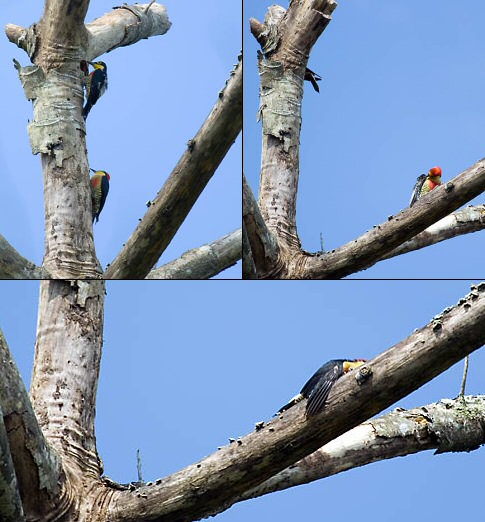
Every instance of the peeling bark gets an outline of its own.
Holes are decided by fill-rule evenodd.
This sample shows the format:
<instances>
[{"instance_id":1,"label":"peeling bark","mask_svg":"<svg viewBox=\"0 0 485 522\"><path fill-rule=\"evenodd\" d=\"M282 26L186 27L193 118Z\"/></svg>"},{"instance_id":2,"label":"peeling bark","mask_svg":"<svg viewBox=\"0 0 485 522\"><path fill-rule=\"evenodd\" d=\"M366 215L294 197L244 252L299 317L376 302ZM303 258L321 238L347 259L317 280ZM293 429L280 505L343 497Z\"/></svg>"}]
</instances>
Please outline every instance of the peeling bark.
<instances>
[{"instance_id":1,"label":"peeling bark","mask_svg":"<svg viewBox=\"0 0 485 522\"><path fill-rule=\"evenodd\" d=\"M46 0L44 12L40 21L26 29L12 24L7 24L6 33L9 40L26 51L34 65L25 67L15 63L27 98L33 102L34 116L28 127L29 135L33 154L40 154L44 178L45 216L46 239L43 269L52 279L94 279L102 277L102 270L95 253L91 218L91 195L85 135L87 127L82 116L83 94L83 75L79 68L80 60L92 60L102 54L152 36L165 34L171 25L164 6L155 3L118 6L111 12L84 26L84 21L89 1L83 0L74 4L63 0ZM231 73L231 77L219 94L219 100L200 132L188 145L188 149L154 202L151 211L111 266L106 277L145 277L168 245L242 128L242 62Z\"/></svg>"},{"instance_id":2,"label":"peeling bark","mask_svg":"<svg viewBox=\"0 0 485 522\"><path fill-rule=\"evenodd\" d=\"M277 237L280 247L288 251L299 250L301 245L297 234L296 223L296 203L299 174L299 153L304 74L311 49L330 21L332 12L337 4L332 0L315 2L308 0L301 2L292 2L286 12L279 6L269 7L264 25L252 19L251 29L261 45L264 54L260 54L258 62L261 79L260 100L260 115L263 123L262 154L259 206L262 215L268 227Z\"/></svg>"}]
</instances>

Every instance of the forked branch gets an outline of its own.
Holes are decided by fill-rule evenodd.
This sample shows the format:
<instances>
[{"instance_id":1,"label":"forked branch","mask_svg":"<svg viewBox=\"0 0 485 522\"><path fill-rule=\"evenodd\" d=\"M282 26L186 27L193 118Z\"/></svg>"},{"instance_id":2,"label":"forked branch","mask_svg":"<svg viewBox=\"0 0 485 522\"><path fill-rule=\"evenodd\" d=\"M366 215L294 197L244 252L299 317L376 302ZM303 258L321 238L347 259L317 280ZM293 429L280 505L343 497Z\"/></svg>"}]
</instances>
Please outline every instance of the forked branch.
<instances>
[{"instance_id":1,"label":"forked branch","mask_svg":"<svg viewBox=\"0 0 485 522\"><path fill-rule=\"evenodd\" d=\"M135 495L130 492L115 492L110 510L110 522L127 521L137 516L140 522L151 520L178 522L202 518L218 512L218 507L227 503L315 451L320 447L407 395L485 343L485 330L482 325L485 318L485 284L481 283L456 305L435 317L429 324L417 330L407 338L373 359L359 370L340 379L333 387L324 411L310 420L305 417L303 404L299 404L257 430L198 462L152 485L141 487ZM388 386L391 379L394 386Z\"/></svg>"}]
</instances>

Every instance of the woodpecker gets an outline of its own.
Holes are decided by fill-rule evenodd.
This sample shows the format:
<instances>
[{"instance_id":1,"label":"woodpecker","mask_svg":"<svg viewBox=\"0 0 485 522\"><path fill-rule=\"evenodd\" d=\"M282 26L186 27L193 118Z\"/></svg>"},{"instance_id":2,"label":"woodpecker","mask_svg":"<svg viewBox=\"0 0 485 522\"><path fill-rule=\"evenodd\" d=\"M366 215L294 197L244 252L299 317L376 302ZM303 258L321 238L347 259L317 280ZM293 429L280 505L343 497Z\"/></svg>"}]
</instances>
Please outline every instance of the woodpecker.
<instances>
[{"instance_id":1,"label":"woodpecker","mask_svg":"<svg viewBox=\"0 0 485 522\"><path fill-rule=\"evenodd\" d=\"M310 81L315 91L318 93L320 92L319 87L317 83L317 81L321 81L322 77L310 69L306 68L304 76L304 80L309 81Z\"/></svg>"},{"instance_id":2,"label":"woodpecker","mask_svg":"<svg viewBox=\"0 0 485 522\"><path fill-rule=\"evenodd\" d=\"M411 207L423 196L432 190L437 186L441 185L442 183L441 179L442 171L440 167L433 167L428 173L427 175L421 174L417 179L412 195L409 206Z\"/></svg>"},{"instance_id":3,"label":"woodpecker","mask_svg":"<svg viewBox=\"0 0 485 522\"><path fill-rule=\"evenodd\" d=\"M310 417L322 412L325 406L326 400L333 385L338 379L350 371L363 365L367 361L364 359L358 359L350 360L338 359L329 361L319 368L303 387L300 393L293 398L277 412L282 413L302 400L306 398L308 399L306 406L306 416Z\"/></svg>"},{"instance_id":4,"label":"woodpecker","mask_svg":"<svg viewBox=\"0 0 485 522\"><path fill-rule=\"evenodd\" d=\"M104 206L109 189L110 175L104 171L95 171L94 169L90 169L94 174L91 178L91 189L92 211L92 220L98 222L99 220L99 216Z\"/></svg>"},{"instance_id":5,"label":"woodpecker","mask_svg":"<svg viewBox=\"0 0 485 522\"><path fill-rule=\"evenodd\" d=\"M83 109L83 116L85 121L92 107L104 93L107 89L108 85L107 68L106 63L100 61L96 62L86 62L92 65L94 69L85 80L86 97L87 99L86 104ZM83 60L81 63L81 69L84 71L82 64Z\"/></svg>"}]
</instances>

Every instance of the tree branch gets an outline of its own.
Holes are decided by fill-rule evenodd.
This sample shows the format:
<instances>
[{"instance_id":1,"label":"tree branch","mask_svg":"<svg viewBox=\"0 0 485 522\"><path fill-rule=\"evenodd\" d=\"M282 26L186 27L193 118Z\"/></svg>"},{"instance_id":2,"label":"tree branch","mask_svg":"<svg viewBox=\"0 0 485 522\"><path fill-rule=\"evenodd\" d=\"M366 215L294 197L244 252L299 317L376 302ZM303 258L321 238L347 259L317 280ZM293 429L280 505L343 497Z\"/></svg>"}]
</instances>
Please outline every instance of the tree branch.
<instances>
[{"instance_id":1,"label":"tree branch","mask_svg":"<svg viewBox=\"0 0 485 522\"><path fill-rule=\"evenodd\" d=\"M451 238L483 230L485 227L485 205L479 206L471 206L455 212L443 218L412 238L381 258L381 260L387 259L432 245Z\"/></svg>"},{"instance_id":2,"label":"tree branch","mask_svg":"<svg viewBox=\"0 0 485 522\"><path fill-rule=\"evenodd\" d=\"M250 187L244 175L243 176L243 221L246 227L248 240L257 274L270 274L272 270L278 271L281 262L280 255L280 249L277 240L273 234L268 228L261 214L257 203Z\"/></svg>"},{"instance_id":3,"label":"tree branch","mask_svg":"<svg viewBox=\"0 0 485 522\"><path fill-rule=\"evenodd\" d=\"M289 270L289 277L302 278L340 278L372 266L384 256L413 237L485 191L485 159L482 159L447 183L436 188L420 200L412 207L403 210L396 215L389 218L387 222L377 226L358 238L330 252L315 254L302 253L302 257Z\"/></svg>"},{"instance_id":4,"label":"tree branch","mask_svg":"<svg viewBox=\"0 0 485 522\"><path fill-rule=\"evenodd\" d=\"M151 2L150 4L123 5L115 8L110 12L86 25L80 38L84 49L84 54L82 58L92 61L99 56L120 47L131 45L143 39L164 34L170 29L171 23L168 18L165 6ZM33 58L37 49L37 30L35 25L28 28L24 28L14 24L7 24L5 29L8 40L23 49ZM64 28L65 22L72 23L73 18L69 7L70 3L57 0L49 2L51 7L45 9L44 16L54 15L59 11L60 26L49 23L49 26L54 28L54 38L57 33L56 26L61 28L61 35L70 34L71 26ZM88 0L76 4L78 8L75 20L77 25L85 17ZM66 13L66 5L69 11L69 17Z\"/></svg>"},{"instance_id":5,"label":"tree branch","mask_svg":"<svg viewBox=\"0 0 485 522\"><path fill-rule=\"evenodd\" d=\"M0 279L42 279L48 276L47 275L46 271L26 259L15 250L1 234L0 236Z\"/></svg>"},{"instance_id":6,"label":"tree branch","mask_svg":"<svg viewBox=\"0 0 485 522\"><path fill-rule=\"evenodd\" d=\"M125 4L86 25L88 32L88 45L86 51L86 59L91 61L96 57L120 47L131 45L143 39L164 34L170 29L171 23L168 18L165 6L152 2L148 4L137 4L129 6Z\"/></svg>"},{"instance_id":7,"label":"tree branch","mask_svg":"<svg viewBox=\"0 0 485 522\"><path fill-rule=\"evenodd\" d=\"M408 455L435 448L437 453L448 451L473 451L485 442L485 396L474 397L470 396L463 399L444 399L439 402L409 410L399 408L388 414L361 424L326 444L313 453L269 479L255 488L244 493L233 503L242 501L305 484L331 476L338 473L384 460ZM228 509L230 505L222 506L220 512ZM453 445L448 444L453 440Z\"/></svg>"},{"instance_id":8,"label":"tree branch","mask_svg":"<svg viewBox=\"0 0 485 522\"><path fill-rule=\"evenodd\" d=\"M235 265L242 255L241 251L242 231L239 229L226 235L212 243L188 251L179 258L157 269L152 271L147 275L146 279L208 279L216 275L231 266Z\"/></svg>"},{"instance_id":9,"label":"tree branch","mask_svg":"<svg viewBox=\"0 0 485 522\"><path fill-rule=\"evenodd\" d=\"M159 522L193 520L210 515L218 510L218 506L223 505L313 452L323 445L415 390L485 343L485 283L481 283L456 305L437 316L429 324L415 332L353 373L339 379L333 387L324 412L308 420L304 414L304 404L298 404L262 428L196 463L152 485L140 488L135 496L130 492L115 492L110 510L110 522L126 521L136 517L141 522L155 519Z\"/></svg>"},{"instance_id":10,"label":"tree branch","mask_svg":"<svg viewBox=\"0 0 485 522\"><path fill-rule=\"evenodd\" d=\"M242 62L239 61L225 87L219 94L219 99L196 136L188 142L188 147L140 223L121 251L106 272L105 277L111 279L144 278L160 257L172 239L242 129Z\"/></svg>"},{"instance_id":11,"label":"tree branch","mask_svg":"<svg viewBox=\"0 0 485 522\"><path fill-rule=\"evenodd\" d=\"M102 473L101 466L96 450L94 428L96 395L102 347L103 334L105 281L42 281L39 304L39 314L33 375L31 387L32 404L46 437L70 467L82 470L83 476L98 479Z\"/></svg>"},{"instance_id":12,"label":"tree branch","mask_svg":"<svg viewBox=\"0 0 485 522\"><path fill-rule=\"evenodd\" d=\"M65 477L56 453L49 447L39 426L26 390L1 330L0 331L0 360L2 364L2 377L0 381L0 405L8 439L8 444L13 463L24 510L30 514L35 513L39 520L55 506L64 506L68 501L68 495L64 487L65 483Z\"/></svg>"},{"instance_id":13,"label":"tree branch","mask_svg":"<svg viewBox=\"0 0 485 522\"><path fill-rule=\"evenodd\" d=\"M243 279L256 279L257 275L256 268L254 262L251 248L248 236L245 222L243 221L242 231L243 231L242 245L243 253L242 257L243 271Z\"/></svg>"},{"instance_id":14,"label":"tree branch","mask_svg":"<svg viewBox=\"0 0 485 522\"><path fill-rule=\"evenodd\" d=\"M7 433L3 418L3 413L0 406L0 519L4 522L25 522L25 515L23 509L12 457L10 451Z\"/></svg>"}]
</instances>

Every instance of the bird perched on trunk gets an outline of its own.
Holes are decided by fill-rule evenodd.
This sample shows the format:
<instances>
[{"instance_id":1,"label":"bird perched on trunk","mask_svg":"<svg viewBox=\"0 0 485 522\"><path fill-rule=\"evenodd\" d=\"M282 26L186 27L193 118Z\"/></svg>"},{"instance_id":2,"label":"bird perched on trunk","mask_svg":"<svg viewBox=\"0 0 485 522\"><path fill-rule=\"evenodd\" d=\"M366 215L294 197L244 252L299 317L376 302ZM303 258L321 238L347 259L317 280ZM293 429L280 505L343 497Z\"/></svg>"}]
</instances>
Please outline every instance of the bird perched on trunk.
<instances>
[{"instance_id":1,"label":"bird perched on trunk","mask_svg":"<svg viewBox=\"0 0 485 522\"><path fill-rule=\"evenodd\" d=\"M422 196L426 194L432 190L437 186L441 185L442 183L441 179L442 171L440 167L433 167L428 173L427 175L421 174L417 179L412 195L409 206L412 207Z\"/></svg>"},{"instance_id":2,"label":"bird perched on trunk","mask_svg":"<svg viewBox=\"0 0 485 522\"><path fill-rule=\"evenodd\" d=\"M85 76L86 104L83 109L83 116L86 121L86 119L92 107L104 93L107 89L108 85L107 68L106 63L99 61L97 62L87 62L93 66L94 70L89 75ZM83 62L87 63L83 59L81 62L81 68L85 74L86 74Z\"/></svg>"},{"instance_id":3,"label":"bird perched on trunk","mask_svg":"<svg viewBox=\"0 0 485 522\"><path fill-rule=\"evenodd\" d=\"M92 220L98 222L99 220L99 216L104 206L109 189L110 175L104 171L95 171L94 169L90 169L94 174L91 178L91 189L92 211Z\"/></svg>"},{"instance_id":4,"label":"bird perched on trunk","mask_svg":"<svg viewBox=\"0 0 485 522\"><path fill-rule=\"evenodd\" d=\"M320 92L319 87L317 83L317 81L321 81L322 77L310 69L306 68L304 76L304 80L309 81L310 81L315 91L319 93Z\"/></svg>"},{"instance_id":5,"label":"bird perched on trunk","mask_svg":"<svg viewBox=\"0 0 485 522\"><path fill-rule=\"evenodd\" d=\"M325 406L326 400L333 385L338 379L350 371L363 365L367 361L363 359L347 360L341 359L330 360L317 370L304 386L299 394L292 399L277 412L282 413L304 399L308 399L306 406L306 416L313 416L322 412Z\"/></svg>"}]
</instances>

